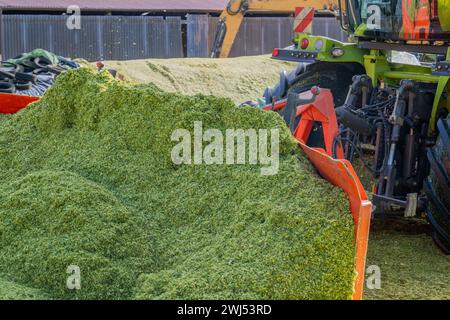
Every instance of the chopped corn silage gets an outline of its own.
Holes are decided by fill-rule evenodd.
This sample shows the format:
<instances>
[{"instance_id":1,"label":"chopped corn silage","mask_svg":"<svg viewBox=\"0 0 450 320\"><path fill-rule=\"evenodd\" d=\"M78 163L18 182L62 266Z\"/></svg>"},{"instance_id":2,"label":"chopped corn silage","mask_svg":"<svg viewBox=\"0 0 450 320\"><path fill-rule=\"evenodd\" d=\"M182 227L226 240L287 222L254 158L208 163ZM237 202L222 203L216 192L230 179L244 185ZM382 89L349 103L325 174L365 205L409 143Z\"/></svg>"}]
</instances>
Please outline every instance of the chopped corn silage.
<instances>
[{"instance_id":1,"label":"chopped corn silage","mask_svg":"<svg viewBox=\"0 0 450 320\"><path fill-rule=\"evenodd\" d=\"M21 285L0 279L0 300L48 300L49 296L39 290L26 287L26 286Z\"/></svg>"},{"instance_id":2,"label":"chopped corn silage","mask_svg":"<svg viewBox=\"0 0 450 320\"><path fill-rule=\"evenodd\" d=\"M267 86L272 86L279 82L280 71L295 69L296 63L272 59L270 55L261 56L247 56L235 58L219 59L200 58L158 59L153 59L118 61L105 61L106 66L116 70L127 79L140 83L153 83L164 91L181 93L186 95L205 94L229 98L239 105L243 102L260 98ZM80 62L85 66L85 62Z\"/></svg>"},{"instance_id":3,"label":"chopped corn silage","mask_svg":"<svg viewBox=\"0 0 450 320\"><path fill-rule=\"evenodd\" d=\"M0 121L0 155L3 165L0 175L0 278L44 291L52 298L199 299L346 299L351 297L354 275L354 228L345 194L316 175L278 114L250 108L236 108L230 99L202 96L191 97L163 92L152 86L136 86L114 81L106 72L99 75L88 69L65 72L42 99L17 114ZM169 158L175 143L169 138L175 129L184 128L192 131L194 121L202 121L204 127L224 131L229 128L280 129L280 170L275 176L261 176L260 165L174 165ZM67 266L78 265L81 272L81 290L67 290Z\"/></svg>"}]
</instances>

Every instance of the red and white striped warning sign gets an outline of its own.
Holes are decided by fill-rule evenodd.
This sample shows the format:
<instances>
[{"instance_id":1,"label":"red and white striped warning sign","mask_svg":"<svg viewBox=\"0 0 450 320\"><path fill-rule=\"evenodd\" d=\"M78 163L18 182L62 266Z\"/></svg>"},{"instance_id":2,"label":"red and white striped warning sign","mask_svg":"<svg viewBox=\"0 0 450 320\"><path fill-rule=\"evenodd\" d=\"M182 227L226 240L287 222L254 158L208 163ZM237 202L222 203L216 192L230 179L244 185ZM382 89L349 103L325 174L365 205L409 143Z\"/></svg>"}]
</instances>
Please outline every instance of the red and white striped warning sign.
<instances>
[{"instance_id":1,"label":"red and white striped warning sign","mask_svg":"<svg viewBox=\"0 0 450 320\"><path fill-rule=\"evenodd\" d=\"M314 17L314 8L306 7L297 7L295 10L294 31L294 32L299 33L312 33L312 24Z\"/></svg>"}]
</instances>

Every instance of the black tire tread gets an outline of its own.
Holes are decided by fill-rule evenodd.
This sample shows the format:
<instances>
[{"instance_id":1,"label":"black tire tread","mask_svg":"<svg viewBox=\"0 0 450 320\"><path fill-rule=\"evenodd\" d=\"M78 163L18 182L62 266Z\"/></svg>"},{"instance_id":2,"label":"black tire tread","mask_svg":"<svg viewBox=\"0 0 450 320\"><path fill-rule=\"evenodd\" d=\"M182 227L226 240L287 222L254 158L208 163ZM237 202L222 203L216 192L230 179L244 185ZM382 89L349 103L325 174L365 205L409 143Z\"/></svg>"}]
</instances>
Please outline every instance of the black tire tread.
<instances>
[{"instance_id":1,"label":"black tire tread","mask_svg":"<svg viewBox=\"0 0 450 320\"><path fill-rule=\"evenodd\" d=\"M16 89L13 83L9 82L0 82L0 92L3 93L15 93Z\"/></svg>"},{"instance_id":2,"label":"black tire tread","mask_svg":"<svg viewBox=\"0 0 450 320\"><path fill-rule=\"evenodd\" d=\"M18 72L15 75L15 79L19 81L28 82L30 82L35 83L37 78L36 75L30 73L26 73Z\"/></svg>"},{"instance_id":3,"label":"black tire tread","mask_svg":"<svg viewBox=\"0 0 450 320\"><path fill-rule=\"evenodd\" d=\"M325 63L316 63L306 67L306 71L300 74L290 88L289 87L288 93L294 92L298 94L309 90L314 86L318 86L322 88L330 89L333 95L335 108L344 104L354 75L364 73L363 69L355 65L347 64ZM311 133L307 142L308 146L313 147L324 148L323 130L321 124L315 123ZM295 125L297 125L299 118L298 117Z\"/></svg>"},{"instance_id":4,"label":"black tire tread","mask_svg":"<svg viewBox=\"0 0 450 320\"><path fill-rule=\"evenodd\" d=\"M330 89L333 95L336 108L337 107L343 105L348 93L349 87L352 83L352 79L355 74L359 74L358 71L364 72L355 68L348 68L348 66L336 64L319 63L308 66L305 72L300 75L295 83L290 87L289 92L301 93L315 86L319 86L321 88L325 88Z\"/></svg>"},{"instance_id":5,"label":"black tire tread","mask_svg":"<svg viewBox=\"0 0 450 320\"><path fill-rule=\"evenodd\" d=\"M430 201L430 209L428 213L430 215L429 220L433 220L432 227L433 225L434 231L433 238L436 244L441 248L444 253L449 254L450 252L450 228L450 220L446 213L438 209L436 205L433 204L433 201ZM450 211L450 189L448 184L442 182L432 167L429 177L430 185L434 192L448 212ZM441 138L442 137L438 137L435 146L433 146L432 151L436 159L442 167L450 177L450 155ZM445 120L450 127L450 115Z\"/></svg>"}]
</instances>

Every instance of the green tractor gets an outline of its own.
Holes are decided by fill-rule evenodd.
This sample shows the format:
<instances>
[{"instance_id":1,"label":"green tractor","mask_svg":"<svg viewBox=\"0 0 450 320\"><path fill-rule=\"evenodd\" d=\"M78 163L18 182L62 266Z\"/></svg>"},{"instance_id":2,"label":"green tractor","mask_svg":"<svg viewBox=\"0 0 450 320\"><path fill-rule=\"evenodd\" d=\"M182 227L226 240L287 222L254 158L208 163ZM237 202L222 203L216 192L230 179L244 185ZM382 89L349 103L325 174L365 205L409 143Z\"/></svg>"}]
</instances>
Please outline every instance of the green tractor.
<instances>
[{"instance_id":1,"label":"green tractor","mask_svg":"<svg viewBox=\"0 0 450 320\"><path fill-rule=\"evenodd\" d=\"M316 86L330 89L333 94L340 133L334 139L334 144L344 147L346 159L350 161L362 161L377 181L373 188L374 214L427 218L432 227L434 241L446 254L450 253L450 56L450 0L349 0L339 3L341 27L348 33L352 43L344 43L325 37L297 33L292 47L273 50L273 59L299 62L298 68L290 73L282 73L278 86L266 89L263 102L268 105L285 98L292 92L300 93ZM308 145L320 147L321 126L318 122L309 140ZM291 123L297 119L286 119Z\"/></svg>"}]
</instances>

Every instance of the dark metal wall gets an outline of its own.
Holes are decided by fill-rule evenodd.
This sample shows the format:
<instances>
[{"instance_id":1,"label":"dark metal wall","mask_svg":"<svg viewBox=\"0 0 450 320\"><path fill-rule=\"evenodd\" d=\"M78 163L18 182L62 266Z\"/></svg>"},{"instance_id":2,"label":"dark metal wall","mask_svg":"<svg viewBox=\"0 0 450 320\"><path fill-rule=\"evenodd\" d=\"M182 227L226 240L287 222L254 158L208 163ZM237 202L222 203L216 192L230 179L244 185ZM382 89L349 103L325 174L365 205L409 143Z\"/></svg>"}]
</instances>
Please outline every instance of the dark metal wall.
<instances>
[{"instance_id":1,"label":"dark metal wall","mask_svg":"<svg viewBox=\"0 0 450 320\"><path fill-rule=\"evenodd\" d=\"M2 59L7 59L36 48L43 48L63 56L86 59L90 61L103 60L121 60L151 58L175 58L184 56L184 45L186 48L188 57L208 57L210 52L216 29L218 18L214 18L207 15L187 15L186 29L182 28L182 21L180 17L130 16L82 16L81 23L81 30L71 30L66 27L67 16L47 15L2 15L3 52ZM247 17L243 23L230 56L255 55L270 53L275 47L283 47L291 44L293 37L293 19L285 17ZM314 22L314 33L343 40L345 36L340 30L338 22L333 18L316 18Z\"/></svg>"},{"instance_id":2,"label":"dark metal wall","mask_svg":"<svg viewBox=\"0 0 450 320\"><path fill-rule=\"evenodd\" d=\"M181 33L181 17L125 16L83 16L81 20L81 30L69 30L66 24L67 16L37 15L3 15L4 37L4 51L3 59L15 56L20 53L29 51L36 48L42 48L56 53L60 55L75 58L83 58L90 61L101 60L120 60L146 58L168 58L183 57L183 51Z\"/></svg>"},{"instance_id":3,"label":"dark metal wall","mask_svg":"<svg viewBox=\"0 0 450 320\"><path fill-rule=\"evenodd\" d=\"M238 34L232 50L230 54L232 57L248 55L257 55L269 53L276 47L285 47L292 43L293 37L293 19L289 18L257 17L247 17L244 21ZM205 15L188 15L187 19L188 27L187 41L188 53L188 57L208 57L213 43L218 22L218 18L209 17Z\"/></svg>"}]
</instances>

